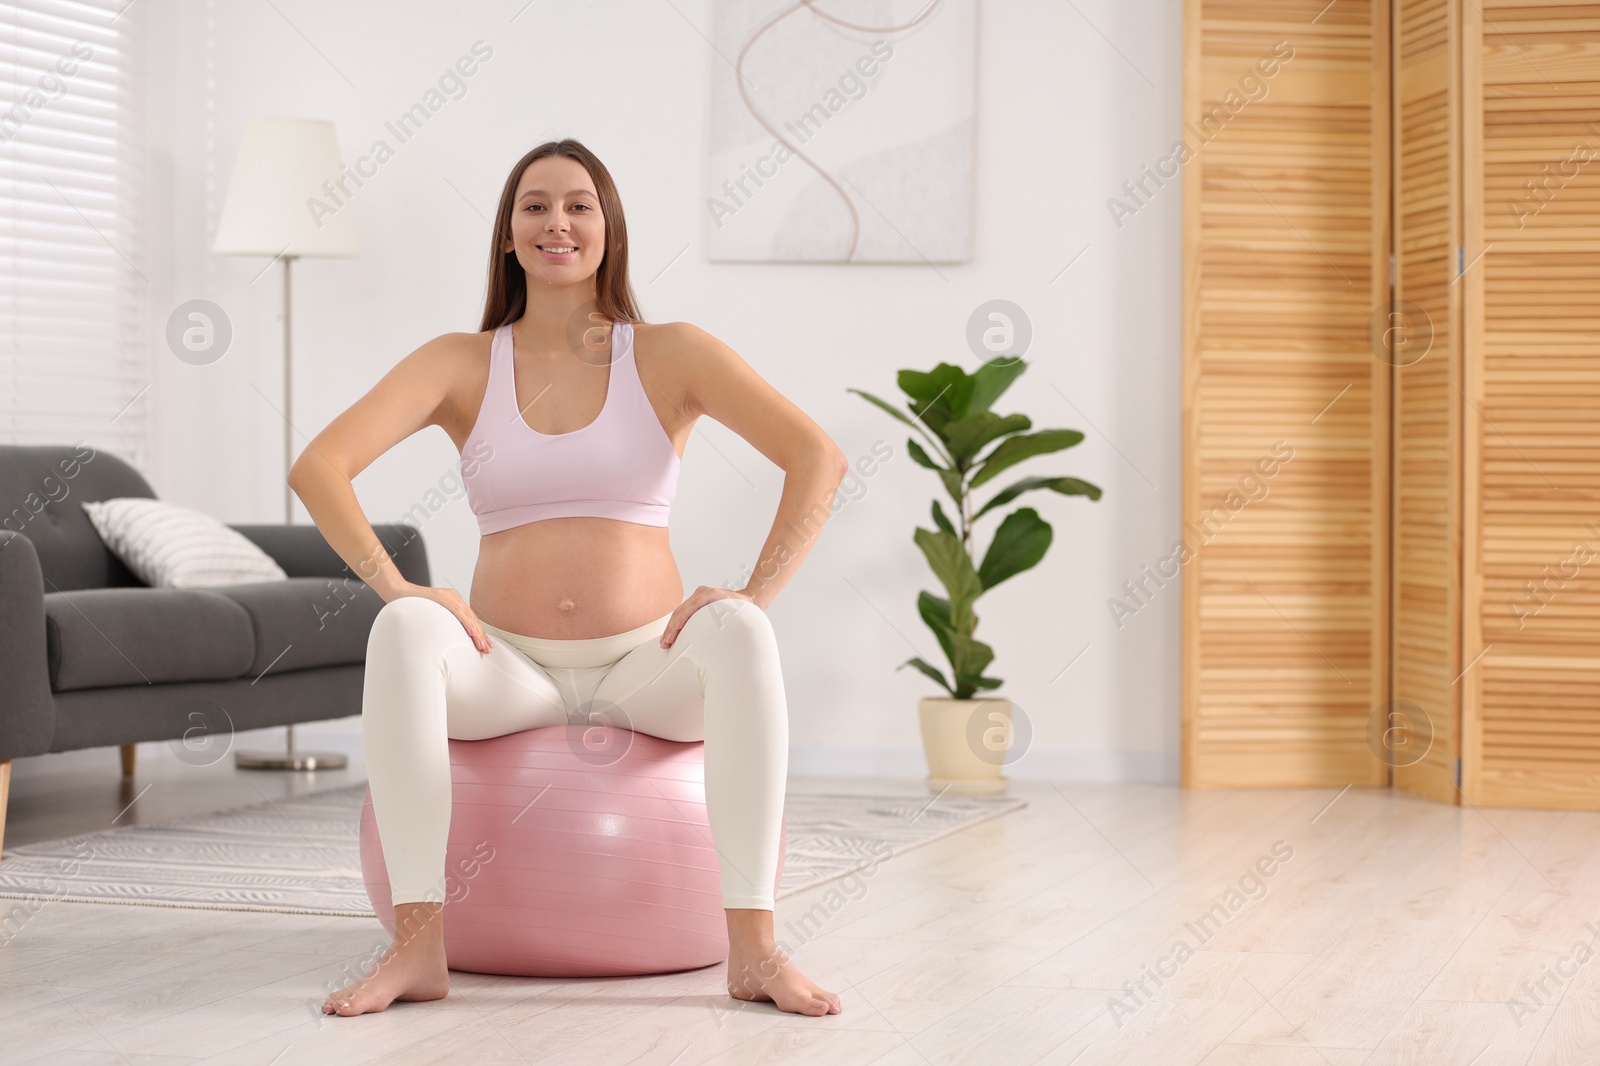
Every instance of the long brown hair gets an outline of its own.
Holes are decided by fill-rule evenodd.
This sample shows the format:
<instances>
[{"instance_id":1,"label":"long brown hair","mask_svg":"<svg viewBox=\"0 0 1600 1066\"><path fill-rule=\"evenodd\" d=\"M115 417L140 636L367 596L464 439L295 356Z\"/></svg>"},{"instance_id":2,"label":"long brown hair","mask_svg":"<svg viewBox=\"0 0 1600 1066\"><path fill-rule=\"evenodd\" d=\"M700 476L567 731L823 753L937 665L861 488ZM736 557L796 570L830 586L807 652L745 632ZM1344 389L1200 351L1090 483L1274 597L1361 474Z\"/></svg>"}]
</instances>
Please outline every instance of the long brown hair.
<instances>
[{"instance_id":1,"label":"long brown hair","mask_svg":"<svg viewBox=\"0 0 1600 1066\"><path fill-rule=\"evenodd\" d=\"M486 302L480 329L485 332L520 318L527 306L526 275L514 251L501 252L502 243L512 239L510 220L518 184L527 167L536 160L555 155L573 159L586 169L595 187L605 225L605 250L595 278L598 312L610 321L643 322L628 276L628 242L623 209L615 185L606 167L587 147L575 139L545 142L524 155L513 167L505 183L495 219L490 252Z\"/></svg>"}]
</instances>

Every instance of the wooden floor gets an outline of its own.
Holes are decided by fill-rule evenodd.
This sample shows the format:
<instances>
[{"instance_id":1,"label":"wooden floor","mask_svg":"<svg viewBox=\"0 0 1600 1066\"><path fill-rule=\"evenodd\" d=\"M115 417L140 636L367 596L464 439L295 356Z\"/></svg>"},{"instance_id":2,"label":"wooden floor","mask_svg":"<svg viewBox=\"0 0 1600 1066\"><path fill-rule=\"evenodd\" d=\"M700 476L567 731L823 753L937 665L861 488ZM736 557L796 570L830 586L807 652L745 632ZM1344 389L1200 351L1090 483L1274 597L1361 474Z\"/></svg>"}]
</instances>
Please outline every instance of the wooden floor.
<instances>
[{"instance_id":1,"label":"wooden floor","mask_svg":"<svg viewBox=\"0 0 1600 1066\"><path fill-rule=\"evenodd\" d=\"M843 997L843 1014L814 1020L727 998L722 967L648 978L561 981L454 974L449 998L348 1020L319 1015L325 982L387 940L376 920L48 902L0 952L0 1060L9 1063L383 1063L700 1064L1133 1064L1600 1063L1600 814L1445 807L1380 791L1185 792L1165 786L1020 783L1027 808L889 859L849 898L824 886L778 904L778 934L806 972ZM26 777L15 784L8 844L102 827L119 809L113 750L105 773ZM145 820L362 779L356 766L313 782L219 767L204 776L185 766L149 789ZM792 781L791 790L928 794L918 782L808 779ZM815 907L814 936L794 935L799 915Z\"/></svg>"}]
</instances>

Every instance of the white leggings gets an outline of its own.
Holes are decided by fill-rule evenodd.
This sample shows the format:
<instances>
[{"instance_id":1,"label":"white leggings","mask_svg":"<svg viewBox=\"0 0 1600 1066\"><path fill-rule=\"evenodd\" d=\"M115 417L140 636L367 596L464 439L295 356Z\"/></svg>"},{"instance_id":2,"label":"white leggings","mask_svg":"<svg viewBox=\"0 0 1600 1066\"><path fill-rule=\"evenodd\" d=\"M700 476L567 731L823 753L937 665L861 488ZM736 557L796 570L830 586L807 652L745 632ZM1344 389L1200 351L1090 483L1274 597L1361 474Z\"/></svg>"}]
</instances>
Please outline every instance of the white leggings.
<instances>
[{"instance_id":1,"label":"white leggings","mask_svg":"<svg viewBox=\"0 0 1600 1066\"><path fill-rule=\"evenodd\" d=\"M365 670L363 731L371 794L394 903L441 899L453 793L447 739L478 740L533 728L574 722L615 725L673 741L703 741L706 811L719 865L723 907L773 910L788 758L788 717L776 640L770 621L760 606L734 597L715 601L690 614L669 649L659 643L670 614L626 632L598 638L558 640L527 637L484 624L494 647L481 654L457 617L443 605L424 597L401 597L384 605L370 630Z\"/></svg>"}]
</instances>

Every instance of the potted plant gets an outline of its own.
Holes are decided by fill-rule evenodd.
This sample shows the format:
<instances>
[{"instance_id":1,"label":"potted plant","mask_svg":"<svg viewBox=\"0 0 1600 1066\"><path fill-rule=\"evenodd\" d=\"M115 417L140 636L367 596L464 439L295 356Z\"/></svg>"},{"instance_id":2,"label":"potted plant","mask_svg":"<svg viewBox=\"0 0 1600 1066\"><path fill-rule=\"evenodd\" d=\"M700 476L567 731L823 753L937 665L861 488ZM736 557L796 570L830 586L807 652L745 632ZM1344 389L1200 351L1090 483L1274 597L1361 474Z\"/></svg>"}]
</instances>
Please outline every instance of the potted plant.
<instances>
[{"instance_id":1,"label":"potted plant","mask_svg":"<svg viewBox=\"0 0 1600 1066\"><path fill-rule=\"evenodd\" d=\"M907 413L860 389L848 389L912 428L926 440L933 454L909 437L906 449L916 463L935 472L957 513L953 522L935 496L930 510L935 529L917 528L912 537L947 593L943 598L922 590L916 602L920 616L932 630L949 663L950 677L917 655L895 667L914 666L950 694L920 699L919 714L931 792L949 790L967 794L1001 794L1009 782L1000 772L1011 743L1011 700L997 695L975 698L976 693L996 690L1003 681L983 674L995 656L991 647L975 638L977 598L1002 582L1039 564L1052 541L1053 529L1032 507L1019 507L1002 518L979 562L972 537L976 521L1025 493L1041 489L1098 500L1103 490L1076 477L1028 476L1003 487L974 510L972 492L1020 462L1074 446L1084 439L1083 432L1067 429L1034 429L1026 414L997 415L990 407L1027 367L1019 357L988 361L973 374L943 362L930 371L900 370L896 384L908 396Z\"/></svg>"}]
</instances>

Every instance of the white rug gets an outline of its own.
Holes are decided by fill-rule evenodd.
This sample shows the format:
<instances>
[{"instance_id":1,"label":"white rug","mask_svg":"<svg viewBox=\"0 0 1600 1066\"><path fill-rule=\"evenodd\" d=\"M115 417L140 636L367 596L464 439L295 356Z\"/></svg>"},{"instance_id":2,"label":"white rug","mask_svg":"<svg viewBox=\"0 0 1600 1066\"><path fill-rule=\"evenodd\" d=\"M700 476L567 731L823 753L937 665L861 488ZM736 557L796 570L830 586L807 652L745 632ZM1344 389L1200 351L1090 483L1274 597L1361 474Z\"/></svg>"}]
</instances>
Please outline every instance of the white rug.
<instances>
[{"instance_id":1,"label":"white rug","mask_svg":"<svg viewBox=\"0 0 1600 1066\"><path fill-rule=\"evenodd\" d=\"M297 799L258 804L153 826L130 826L7 849L0 863L0 897L365 917L374 917L362 877L359 853L359 821L366 785L362 783ZM1015 797L944 796L881 797L791 794L786 799L786 856L777 899L845 875L882 853L872 845L885 840L897 854L1026 805Z\"/></svg>"}]
</instances>

